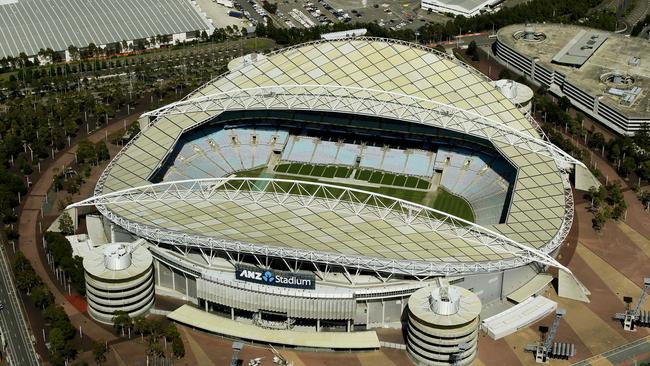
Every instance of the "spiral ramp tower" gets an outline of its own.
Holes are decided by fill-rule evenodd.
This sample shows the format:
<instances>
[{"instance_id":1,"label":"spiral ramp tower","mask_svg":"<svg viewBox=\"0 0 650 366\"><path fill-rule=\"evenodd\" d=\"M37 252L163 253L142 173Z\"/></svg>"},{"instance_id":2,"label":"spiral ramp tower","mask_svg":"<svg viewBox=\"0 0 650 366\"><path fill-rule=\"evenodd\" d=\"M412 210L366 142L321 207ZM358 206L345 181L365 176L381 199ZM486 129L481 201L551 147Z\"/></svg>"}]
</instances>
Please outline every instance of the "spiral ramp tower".
<instances>
[{"instance_id":1,"label":"spiral ramp tower","mask_svg":"<svg viewBox=\"0 0 650 366\"><path fill-rule=\"evenodd\" d=\"M154 301L153 257L143 244L145 240L141 239L133 243L113 243L97 247L84 257L83 262L85 273L88 307L88 312L95 320L105 323L112 323L115 311L125 311L132 317L144 314L150 309Z\"/></svg>"},{"instance_id":2,"label":"spiral ramp tower","mask_svg":"<svg viewBox=\"0 0 650 366\"><path fill-rule=\"evenodd\" d=\"M413 361L419 365L471 365L477 354L477 345L480 321L481 301L475 294L468 290L461 287L442 285L437 287L425 287L415 292L410 298L408 304L407 351Z\"/></svg>"}]
</instances>

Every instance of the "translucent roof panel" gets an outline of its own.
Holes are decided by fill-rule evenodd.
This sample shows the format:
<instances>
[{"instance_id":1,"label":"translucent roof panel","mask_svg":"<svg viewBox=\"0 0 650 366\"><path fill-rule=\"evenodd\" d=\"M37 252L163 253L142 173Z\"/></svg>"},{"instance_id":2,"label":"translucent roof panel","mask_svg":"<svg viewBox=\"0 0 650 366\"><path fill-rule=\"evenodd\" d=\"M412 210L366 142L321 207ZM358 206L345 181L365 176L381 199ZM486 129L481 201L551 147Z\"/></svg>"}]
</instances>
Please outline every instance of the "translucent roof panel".
<instances>
[{"instance_id":1,"label":"translucent roof panel","mask_svg":"<svg viewBox=\"0 0 650 366\"><path fill-rule=\"evenodd\" d=\"M403 230L407 225L401 222L370 217L361 220L355 212L343 210L333 211L323 208L282 206L271 202L227 201L220 202L168 201L109 204L108 208L115 213L140 224L157 227L186 234L206 236L221 239L315 251L401 260L414 260L456 262L477 262L512 258L511 254L494 250L482 244L440 233L425 225L408 225L408 230Z\"/></svg>"},{"instance_id":2,"label":"translucent roof panel","mask_svg":"<svg viewBox=\"0 0 650 366\"><path fill-rule=\"evenodd\" d=\"M265 59L243 67L212 81L196 91L189 98L242 88L252 88L258 86L287 85L335 85L393 92L432 100L478 113L483 116L538 137L536 130L510 101L491 85L483 75L456 60L430 50L400 43L365 39L361 38L336 41L310 43L272 54Z\"/></svg>"}]
</instances>

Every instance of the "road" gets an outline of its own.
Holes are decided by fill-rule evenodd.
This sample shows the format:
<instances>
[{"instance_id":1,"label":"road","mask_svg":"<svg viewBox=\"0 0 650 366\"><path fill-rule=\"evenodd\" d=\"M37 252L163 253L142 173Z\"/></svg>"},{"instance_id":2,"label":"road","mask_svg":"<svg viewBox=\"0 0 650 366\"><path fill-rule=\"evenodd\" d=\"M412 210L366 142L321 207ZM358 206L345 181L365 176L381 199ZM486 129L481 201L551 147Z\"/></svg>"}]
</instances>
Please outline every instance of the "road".
<instances>
[{"instance_id":1,"label":"road","mask_svg":"<svg viewBox=\"0 0 650 366\"><path fill-rule=\"evenodd\" d=\"M6 354L10 365L39 365L37 358L36 351L32 342L20 301L17 296L16 289L11 274L11 270L7 260L4 247L0 245L0 268L5 275L1 276L0 287L0 298L4 305L4 309L0 311L0 327L7 343L7 350Z\"/></svg>"},{"instance_id":2,"label":"road","mask_svg":"<svg viewBox=\"0 0 650 366\"><path fill-rule=\"evenodd\" d=\"M650 356L650 336L648 336L613 349L579 362L572 364L572 366L592 366L608 364L610 365L629 364L632 362L642 362L647 361Z\"/></svg>"}]
</instances>

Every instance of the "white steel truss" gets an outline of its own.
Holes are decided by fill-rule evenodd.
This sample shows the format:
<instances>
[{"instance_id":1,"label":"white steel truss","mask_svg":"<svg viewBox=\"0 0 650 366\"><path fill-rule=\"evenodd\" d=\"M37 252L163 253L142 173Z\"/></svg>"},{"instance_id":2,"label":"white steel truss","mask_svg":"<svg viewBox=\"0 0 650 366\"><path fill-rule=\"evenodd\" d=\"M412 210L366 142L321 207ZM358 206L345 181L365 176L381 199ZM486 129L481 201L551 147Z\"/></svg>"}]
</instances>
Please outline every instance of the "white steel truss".
<instances>
[{"instance_id":1,"label":"white steel truss","mask_svg":"<svg viewBox=\"0 0 650 366\"><path fill-rule=\"evenodd\" d=\"M441 211L411 202L388 196L347 187L321 183L265 178L209 178L153 184L95 196L71 205L69 207L95 206L114 223L139 236L157 243L172 244L180 250L192 247L211 250L218 250L334 265L378 272L416 276L455 275L497 271L520 266L534 262L572 272L543 251L521 244L491 230ZM419 225L438 233L457 238L492 249L495 253L508 254L507 259L480 261L468 263L460 262L396 260L282 247L242 242L171 230L139 223L113 212L107 205L118 206L123 203L178 202L262 202L292 209L305 208L343 212L363 218L378 219L398 225Z\"/></svg>"},{"instance_id":2,"label":"white steel truss","mask_svg":"<svg viewBox=\"0 0 650 366\"><path fill-rule=\"evenodd\" d=\"M471 111L423 98L397 93L371 89L333 85L278 85L226 91L179 101L142 115L154 118L151 124L164 117L195 112L204 112L213 116L226 111L249 110L298 110L348 113L382 117L434 126L486 139L492 142L498 142L519 147L538 154L554 159L558 166L565 169L584 164L551 143ZM208 118L191 127L195 127L211 119Z\"/></svg>"}]
</instances>

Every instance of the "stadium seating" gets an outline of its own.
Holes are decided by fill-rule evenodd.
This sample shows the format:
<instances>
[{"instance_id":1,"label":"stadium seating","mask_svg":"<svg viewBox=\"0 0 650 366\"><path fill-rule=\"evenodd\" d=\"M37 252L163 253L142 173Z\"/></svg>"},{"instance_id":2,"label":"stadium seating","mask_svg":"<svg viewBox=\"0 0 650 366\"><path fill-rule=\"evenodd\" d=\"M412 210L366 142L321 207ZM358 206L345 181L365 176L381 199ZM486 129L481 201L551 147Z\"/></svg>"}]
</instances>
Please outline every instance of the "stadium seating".
<instances>
[{"instance_id":1,"label":"stadium seating","mask_svg":"<svg viewBox=\"0 0 650 366\"><path fill-rule=\"evenodd\" d=\"M287 144L282 156L282 160L286 161L297 162L303 162L307 163L311 162L315 150L317 146L316 139L308 137L302 136L295 136L289 139L291 145Z\"/></svg>"},{"instance_id":2,"label":"stadium seating","mask_svg":"<svg viewBox=\"0 0 650 366\"><path fill-rule=\"evenodd\" d=\"M381 147L372 146L368 146L363 149L362 157L360 162L360 166L364 168L374 169L376 170L380 170L383 158L384 153Z\"/></svg>"},{"instance_id":3,"label":"stadium seating","mask_svg":"<svg viewBox=\"0 0 650 366\"><path fill-rule=\"evenodd\" d=\"M469 151L461 148L440 148L435 159L434 166L443 170L440 185L450 192L466 199L473 208L476 222L480 224L495 224L499 222L507 197L509 187L508 176L511 169L506 163L489 155L478 153L473 154Z\"/></svg>"},{"instance_id":4,"label":"stadium seating","mask_svg":"<svg viewBox=\"0 0 650 366\"><path fill-rule=\"evenodd\" d=\"M405 169L405 172L412 175L430 177L433 175L433 162L435 159L435 154L431 152L427 152L423 150L409 150L409 154Z\"/></svg>"},{"instance_id":5,"label":"stadium seating","mask_svg":"<svg viewBox=\"0 0 650 366\"><path fill-rule=\"evenodd\" d=\"M383 155L381 170L389 172L401 174L404 170L406 164L407 156L404 152L404 150L390 149L384 150L384 157Z\"/></svg>"},{"instance_id":6,"label":"stadium seating","mask_svg":"<svg viewBox=\"0 0 650 366\"><path fill-rule=\"evenodd\" d=\"M442 146L435 152L418 149L400 149L333 141L307 136L290 136L287 130L243 127L205 132L201 130L183 137L175 160L164 176L164 181L225 176L236 172L266 166L274 150L282 150L281 161L325 165L354 166L360 156L360 168L421 177L432 177L435 170L442 170L440 185L450 192L467 200L473 208L476 222L480 224L494 224L499 222L506 201L513 168L506 162L491 155L457 147Z\"/></svg>"},{"instance_id":7,"label":"stadium seating","mask_svg":"<svg viewBox=\"0 0 650 366\"><path fill-rule=\"evenodd\" d=\"M435 170L442 170L447 164L448 160L452 159L450 153L447 149L443 148L439 148L435 158L434 167Z\"/></svg>"},{"instance_id":8,"label":"stadium seating","mask_svg":"<svg viewBox=\"0 0 650 366\"><path fill-rule=\"evenodd\" d=\"M163 181L213 177L222 177L241 170L248 170L267 165L274 149L281 149L286 143L289 135L287 131L271 129L236 128L238 129L222 129L212 132L205 132L199 131L183 137L180 143L183 147L178 153L175 160L163 177Z\"/></svg>"},{"instance_id":9,"label":"stadium seating","mask_svg":"<svg viewBox=\"0 0 650 366\"><path fill-rule=\"evenodd\" d=\"M327 141L318 141L315 150L310 163L315 164L327 165L336 164L336 155L338 147L337 147L335 142Z\"/></svg>"},{"instance_id":10,"label":"stadium seating","mask_svg":"<svg viewBox=\"0 0 650 366\"><path fill-rule=\"evenodd\" d=\"M351 166L355 164L357 158L361 153L361 148L359 145L344 143L339 145L336 158L337 164Z\"/></svg>"}]
</instances>

